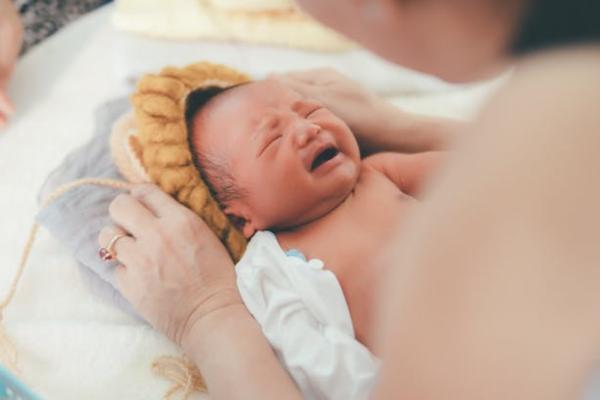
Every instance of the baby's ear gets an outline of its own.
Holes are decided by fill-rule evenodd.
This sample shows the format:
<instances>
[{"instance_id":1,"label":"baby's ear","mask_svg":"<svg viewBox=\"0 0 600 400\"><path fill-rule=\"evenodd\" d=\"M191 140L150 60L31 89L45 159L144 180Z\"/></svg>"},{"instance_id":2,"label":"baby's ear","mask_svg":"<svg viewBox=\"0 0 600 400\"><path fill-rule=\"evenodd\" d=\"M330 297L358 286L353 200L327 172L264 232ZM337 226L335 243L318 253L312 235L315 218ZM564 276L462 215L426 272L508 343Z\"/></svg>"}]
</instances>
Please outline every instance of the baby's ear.
<instances>
[{"instance_id":1,"label":"baby's ear","mask_svg":"<svg viewBox=\"0 0 600 400\"><path fill-rule=\"evenodd\" d=\"M223 210L229 219L236 228L241 231L246 238L250 238L257 231L252 222L252 221L237 213L229 207L228 207Z\"/></svg>"},{"instance_id":2,"label":"baby's ear","mask_svg":"<svg viewBox=\"0 0 600 400\"><path fill-rule=\"evenodd\" d=\"M242 229L242 233L247 239L251 238L256 232L256 229L252 223L248 221L247 220Z\"/></svg>"}]
</instances>

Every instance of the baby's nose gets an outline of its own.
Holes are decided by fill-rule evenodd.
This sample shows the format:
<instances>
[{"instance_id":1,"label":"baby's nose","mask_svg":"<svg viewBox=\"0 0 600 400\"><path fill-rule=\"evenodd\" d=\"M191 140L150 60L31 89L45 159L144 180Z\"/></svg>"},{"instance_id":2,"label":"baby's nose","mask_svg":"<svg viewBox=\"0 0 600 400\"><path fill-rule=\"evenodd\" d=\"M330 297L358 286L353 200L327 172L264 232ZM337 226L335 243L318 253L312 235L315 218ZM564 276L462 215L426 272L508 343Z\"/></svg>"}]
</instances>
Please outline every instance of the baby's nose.
<instances>
[{"instance_id":1,"label":"baby's nose","mask_svg":"<svg viewBox=\"0 0 600 400\"><path fill-rule=\"evenodd\" d=\"M313 140L317 136L321 129L318 125L309 122L296 127L296 131L294 136L295 144L300 148L305 146Z\"/></svg>"}]
</instances>

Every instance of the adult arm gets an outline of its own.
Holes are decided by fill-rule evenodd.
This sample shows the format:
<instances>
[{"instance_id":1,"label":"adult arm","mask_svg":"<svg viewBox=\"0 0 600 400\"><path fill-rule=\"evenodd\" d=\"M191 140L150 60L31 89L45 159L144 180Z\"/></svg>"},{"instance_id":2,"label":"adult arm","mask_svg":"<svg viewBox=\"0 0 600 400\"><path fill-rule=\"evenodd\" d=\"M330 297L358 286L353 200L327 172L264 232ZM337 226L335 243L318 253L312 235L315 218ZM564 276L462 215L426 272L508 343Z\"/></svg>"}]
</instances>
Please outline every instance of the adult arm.
<instances>
[{"instance_id":1,"label":"adult arm","mask_svg":"<svg viewBox=\"0 0 600 400\"><path fill-rule=\"evenodd\" d=\"M511 85L491 103L474 127L478 131L451 156L448 166L420 212L404 229L404 233L388 254L390 275L384 276L388 289L382 303L387 307L379 326L385 333L381 342L385 358L376 399L536 399L563 400L580 398L580 389L590 365L600 357L600 253L598 247L600 185L597 175L600 168L600 116L596 107L600 102L600 81L596 78L600 64L600 50L589 49L559 54L532 61L517 73Z\"/></svg>"},{"instance_id":2,"label":"adult arm","mask_svg":"<svg viewBox=\"0 0 600 400\"><path fill-rule=\"evenodd\" d=\"M116 241L114 249L121 264L117 270L117 279L120 290L142 316L159 331L181 346L201 370L213 399L288 399L300 398L297 388L280 364L258 325L243 304L236 285L234 266L223 246L199 217L153 185L142 185L134 188L130 194L121 195L112 202L110 208L111 216L118 228L108 227L100 232L99 243L104 247L117 232L130 234Z\"/></svg>"},{"instance_id":3,"label":"adult arm","mask_svg":"<svg viewBox=\"0 0 600 400\"><path fill-rule=\"evenodd\" d=\"M377 98L369 105L370 109L361 114L365 119L361 122L350 125L356 135L364 155L372 154L385 151L409 153L424 152L448 149L465 129L467 123L449 118L429 116L406 112L385 99Z\"/></svg>"},{"instance_id":4,"label":"adult arm","mask_svg":"<svg viewBox=\"0 0 600 400\"><path fill-rule=\"evenodd\" d=\"M326 68L290 73L283 75L274 75L270 79L278 80L287 85L306 97L319 101L347 123L355 135L364 155L385 151L403 152L407 153L446 149L465 128L467 123L447 118L425 116L403 111L388 101L373 94L356 82L334 70Z\"/></svg>"},{"instance_id":5,"label":"adult arm","mask_svg":"<svg viewBox=\"0 0 600 400\"><path fill-rule=\"evenodd\" d=\"M212 399L302 399L301 395L295 384L279 362L258 324L250 314L244 305L240 303L216 310L200 319L185 336L182 343L182 348L198 367L202 373Z\"/></svg>"}]
</instances>

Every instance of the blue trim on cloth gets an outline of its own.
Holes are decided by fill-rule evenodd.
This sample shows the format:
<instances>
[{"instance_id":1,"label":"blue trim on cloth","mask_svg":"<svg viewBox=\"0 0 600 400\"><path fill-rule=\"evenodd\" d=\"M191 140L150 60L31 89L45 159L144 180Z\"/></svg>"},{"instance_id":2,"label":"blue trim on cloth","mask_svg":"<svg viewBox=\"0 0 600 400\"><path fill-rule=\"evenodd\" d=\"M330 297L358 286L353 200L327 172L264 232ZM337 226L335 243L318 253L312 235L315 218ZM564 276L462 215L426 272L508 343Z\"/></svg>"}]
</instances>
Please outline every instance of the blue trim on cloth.
<instances>
[{"instance_id":1,"label":"blue trim on cloth","mask_svg":"<svg viewBox=\"0 0 600 400\"><path fill-rule=\"evenodd\" d=\"M296 249L291 249L285 252L285 254L289 257L295 257L301 259L301 260L306 262L307 260L305 256L300 250Z\"/></svg>"}]
</instances>

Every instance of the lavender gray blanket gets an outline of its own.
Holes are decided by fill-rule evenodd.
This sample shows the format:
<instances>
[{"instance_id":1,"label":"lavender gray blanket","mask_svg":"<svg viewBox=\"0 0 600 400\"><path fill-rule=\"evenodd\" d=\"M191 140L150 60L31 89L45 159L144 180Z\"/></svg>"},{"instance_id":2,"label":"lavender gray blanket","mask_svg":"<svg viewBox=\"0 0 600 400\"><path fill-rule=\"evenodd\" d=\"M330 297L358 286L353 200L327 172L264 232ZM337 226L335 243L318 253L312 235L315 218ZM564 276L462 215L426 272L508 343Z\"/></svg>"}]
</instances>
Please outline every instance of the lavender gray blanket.
<instances>
[{"instance_id":1,"label":"lavender gray blanket","mask_svg":"<svg viewBox=\"0 0 600 400\"><path fill-rule=\"evenodd\" d=\"M111 223L108 211L109 203L122 191L111 188L87 185L73 189L40 211L36 218L38 223L49 230L73 255L79 263L83 278L88 282L91 290L98 295L122 308L135 316L133 309L117 290L114 273L115 263L102 261L98 256L99 246L97 240L100 230ZM59 186L81 178L106 178L123 180L110 155L109 137L113 123L130 109L127 99L123 98L106 103L97 110L95 117L95 133L90 141L67 156L63 162L48 177L39 195L40 202Z\"/></svg>"}]
</instances>

